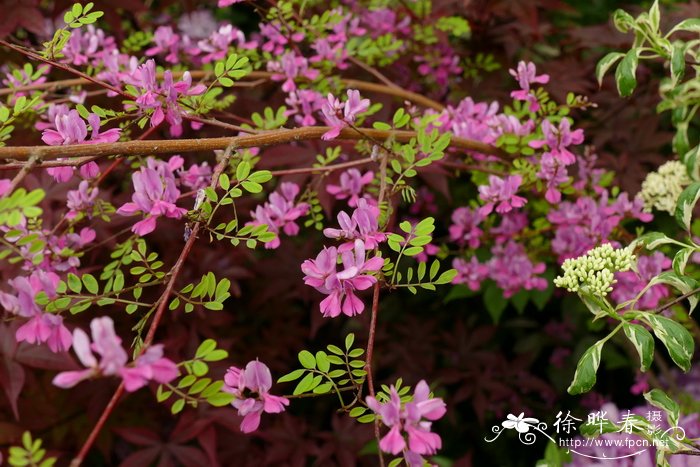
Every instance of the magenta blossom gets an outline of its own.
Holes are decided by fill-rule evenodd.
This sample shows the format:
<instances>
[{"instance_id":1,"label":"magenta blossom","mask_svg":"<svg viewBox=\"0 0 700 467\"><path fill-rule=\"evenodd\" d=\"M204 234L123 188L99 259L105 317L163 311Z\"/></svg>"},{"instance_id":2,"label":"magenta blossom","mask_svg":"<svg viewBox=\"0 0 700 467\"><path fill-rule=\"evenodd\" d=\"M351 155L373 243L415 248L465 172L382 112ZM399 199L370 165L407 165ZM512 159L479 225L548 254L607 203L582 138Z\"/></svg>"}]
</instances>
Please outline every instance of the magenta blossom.
<instances>
[{"instance_id":1,"label":"magenta blossom","mask_svg":"<svg viewBox=\"0 0 700 467\"><path fill-rule=\"evenodd\" d=\"M154 230L156 225L156 219L161 216L178 219L188 211L183 208L179 208L175 205L181 192L175 187L175 179L172 172L159 171L151 167L141 167L139 171L134 173L132 177L135 192L132 197L132 202L127 202L118 209L117 213L123 215L132 215L140 212L147 216L135 224L131 230L141 236L146 235Z\"/></svg>"},{"instance_id":2,"label":"magenta blossom","mask_svg":"<svg viewBox=\"0 0 700 467\"><path fill-rule=\"evenodd\" d=\"M313 68L309 68L308 61L305 57L297 55L293 52L289 51L281 56L278 61L270 61L267 66L269 71L273 73L271 77L272 81L285 81L282 85L282 90L287 93L294 92L297 88L295 81L296 78L302 77L312 81L318 77L319 71Z\"/></svg>"},{"instance_id":3,"label":"magenta blossom","mask_svg":"<svg viewBox=\"0 0 700 467\"><path fill-rule=\"evenodd\" d=\"M99 188L90 186L87 180L81 181L77 190L68 191L67 196L67 207L70 209L66 216L67 219L73 219L80 213L84 213L87 217L91 217L95 199L97 198Z\"/></svg>"},{"instance_id":4,"label":"magenta blossom","mask_svg":"<svg viewBox=\"0 0 700 467\"><path fill-rule=\"evenodd\" d=\"M541 128L545 139L530 141L529 146L533 148L540 148L547 145L551 154L565 165L570 165L576 162L576 156L568 150L568 146L581 144L584 140L583 130L579 129L571 131L571 121L565 118L560 121L558 128L546 118L542 123Z\"/></svg>"},{"instance_id":5,"label":"magenta blossom","mask_svg":"<svg viewBox=\"0 0 700 467\"><path fill-rule=\"evenodd\" d=\"M249 433L255 431L259 426L262 412L271 413L282 413L289 404L289 400L284 397L271 395L269 391L272 385L272 379L270 369L264 364L256 360L248 363L244 370L233 366L228 369L224 379L225 384L223 389L236 397L231 404L238 410L238 414L244 417L241 423L240 428L243 433Z\"/></svg>"},{"instance_id":6,"label":"magenta blossom","mask_svg":"<svg viewBox=\"0 0 700 467\"><path fill-rule=\"evenodd\" d=\"M62 372L54 377L53 384L62 388L70 388L82 381L93 377L110 376L121 376L125 384L125 389L130 393L146 385L148 381L152 380L162 384L168 383L178 376L177 366L171 361L162 357L162 345L150 346L132 365L127 366L128 356L121 344L121 340L114 330L114 324L110 317L93 318L90 325L92 337L92 344L87 334L83 330L76 328L73 334L73 347L78 359L87 368L83 370ZM99 361L95 354L99 355Z\"/></svg>"},{"instance_id":7,"label":"magenta blossom","mask_svg":"<svg viewBox=\"0 0 700 467\"><path fill-rule=\"evenodd\" d=\"M525 205L527 201L525 198L515 195L522 181L522 177L519 175L506 176L504 179L494 175L489 175L489 185L484 185L479 187L480 198L487 203L480 209L481 215L485 216L491 213L496 204L496 212L500 214L510 212L512 209L521 207Z\"/></svg>"},{"instance_id":8,"label":"magenta blossom","mask_svg":"<svg viewBox=\"0 0 700 467\"><path fill-rule=\"evenodd\" d=\"M315 260L305 260L301 267L305 275L304 282L324 294L329 295L321 303L321 311L324 317L337 317L342 313L351 317L361 313L364 309L364 303L354 294L355 290L366 290L377 281L376 277L370 275L367 273L379 271L384 264L384 260L378 256L365 260L365 246L361 240L355 240L353 250L343 252L341 255L343 270L337 273L337 264L339 253L335 247L325 248L318 254Z\"/></svg>"},{"instance_id":9,"label":"magenta blossom","mask_svg":"<svg viewBox=\"0 0 700 467\"><path fill-rule=\"evenodd\" d=\"M69 349L72 341L70 332L63 324L63 318L58 315L44 312L35 301L35 296L40 292L44 292L50 298L56 297L56 287L60 279L55 273L37 270L28 277L20 276L8 281L9 285L14 289L15 294L0 292L0 305L11 313L29 320L17 329L15 338L19 342L25 341L31 344L47 343L52 352L62 352Z\"/></svg>"},{"instance_id":10,"label":"magenta blossom","mask_svg":"<svg viewBox=\"0 0 700 467\"><path fill-rule=\"evenodd\" d=\"M354 123L358 114L362 113L368 110L370 103L369 99L361 99L359 91L355 90L348 90L347 93L348 98L345 102L341 103L339 99L335 98L332 94L328 94L327 102L322 105L322 112L327 123L332 128L323 135L321 139L328 140L333 139L337 137L342 129Z\"/></svg>"},{"instance_id":11,"label":"magenta blossom","mask_svg":"<svg viewBox=\"0 0 700 467\"><path fill-rule=\"evenodd\" d=\"M485 217L480 210L475 210L465 207L460 207L455 210L451 217L453 224L449 227L450 239L461 245L467 245L471 248L478 248L483 231L477 227L483 221Z\"/></svg>"},{"instance_id":12,"label":"magenta blossom","mask_svg":"<svg viewBox=\"0 0 700 467\"><path fill-rule=\"evenodd\" d=\"M382 423L391 429L380 441L379 446L382 451L395 455L404 452L406 461L410 467L422 467L424 463L423 455L434 455L443 446L439 435L431 432L432 421L440 419L446 412L446 407L441 398L430 398L430 390L426 382L422 380L416 385L412 400L402 404L399 394L393 384L390 388L389 400L381 404L375 397L369 396L366 399L367 406L380 417ZM406 443L405 434L409 438Z\"/></svg>"},{"instance_id":13,"label":"magenta blossom","mask_svg":"<svg viewBox=\"0 0 700 467\"><path fill-rule=\"evenodd\" d=\"M521 90L511 92L511 97L517 100L528 102L530 111L535 112L539 110L540 106L536 96L530 89L531 84L546 84L549 80L549 76L545 74L541 75L536 75L536 68L534 63L521 61L517 65L517 70L509 70L510 74L518 81Z\"/></svg>"},{"instance_id":14,"label":"magenta blossom","mask_svg":"<svg viewBox=\"0 0 700 467\"><path fill-rule=\"evenodd\" d=\"M270 194L268 202L258 206L251 213L253 220L250 224L255 225L268 225L268 230L278 235L271 241L265 244L265 248L270 249L274 249L278 248L280 244L279 234L282 230L287 236L296 236L299 231L299 227L295 221L300 217L306 214L310 208L308 203L295 201L300 189L298 185L290 182L285 182L280 185L280 192L275 192Z\"/></svg>"},{"instance_id":15,"label":"magenta blossom","mask_svg":"<svg viewBox=\"0 0 700 467\"><path fill-rule=\"evenodd\" d=\"M241 3L246 0L219 0L217 6L220 8L228 6L239 3Z\"/></svg>"},{"instance_id":16,"label":"magenta blossom","mask_svg":"<svg viewBox=\"0 0 700 467\"><path fill-rule=\"evenodd\" d=\"M357 207L357 203L361 196L363 188L371 183L374 178L374 172L368 171L363 174L357 169L351 168L344 172L340 176L339 185L329 184L326 187L327 192L339 200L348 199L348 205L352 207Z\"/></svg>"},{"instance_id":17,"label":"magenta blossom","mask_svg":"<svg viewBox=\"0 0 700 467\"><path fill-rule=\"evenodd\" d=\"M552 204L558 204L561 200L561 193L558 189L561 184L566 183L569 179L566 166L550 152L547 152L542 155L541 162L541 168L537 175L541 180L546 181L546 188L545 199Z\"/></svg>"},{"instance_id":18,"label":"magenta blossom","mask_svg":"<svg viewBox=\"0 0 700 467\"><path fill-rule=\"evenodd\" d=\"M615 277L617 281L611 294L612 299L617 303L620 304L633 299L643 290L652 278L671 267L672 261L662 253L657 251L648 256L639 256L637 260L637 271L616 272ZM656 284L647 290L639 300L635 308L640 309L653 309L657 307L661 300L669 296L670 292L667 286L663 284Z\"/></svg>"},{"instance_id":19,"label":"magenta blossom","mask_svg":"<svg viewBox=\"0 0 700 467\"><path fill-rule=\"evenodd\" d=\"M481 287L481 283L489 276L489 268L487 264L483 264L479 262L476 256L472 256L468 262L462 258L455 258L452 264L453 268L457 270L457 274L451 283L456 284L465 284L473 291L478 291Z\"/></svg>"},{"instance_id":20,"label":"magenta blossom","mask_svg":"<svg viewBox=\"0 0 700 467\"><path fill-rule=\"evenodd\" d=\"M362 240L365 248L370 249L376 248L378 244L384 241L387 237L384 233L379 231L378 223L378 219L380 212L379 208L368 203L366 199L360 199L356 208L350 217L344 210L340 212L337 217L340 229L326 228L323 232L326 237L338 239L347 241L339 249L340 253L346 251L353 249L356 239Z\"/></svg>"},{"instance_id":21,"label":"magenta blossom","mask_svg":"<svg viewBox=\"0 0 700 467\"><path fill-rule=\"evenodd\" d=\"M56 106L54 120L55 129L45 125L42 135L42 139L46 144L54 146L58 145L87 144L114 142L120 138L121 130L116 128L100 133L100 119L98 115L93 113L88 116L88 122L91 128L90 139L88 140L88 129L85 122L76 110L69 110L65 107ZM46 170L57 182L66 182L72 177L75 167L54 167ZM80 167L80 173L83 178L94 178L99 172L99 168L95 162L89 162Z\"/></svg>"}]
</instances>

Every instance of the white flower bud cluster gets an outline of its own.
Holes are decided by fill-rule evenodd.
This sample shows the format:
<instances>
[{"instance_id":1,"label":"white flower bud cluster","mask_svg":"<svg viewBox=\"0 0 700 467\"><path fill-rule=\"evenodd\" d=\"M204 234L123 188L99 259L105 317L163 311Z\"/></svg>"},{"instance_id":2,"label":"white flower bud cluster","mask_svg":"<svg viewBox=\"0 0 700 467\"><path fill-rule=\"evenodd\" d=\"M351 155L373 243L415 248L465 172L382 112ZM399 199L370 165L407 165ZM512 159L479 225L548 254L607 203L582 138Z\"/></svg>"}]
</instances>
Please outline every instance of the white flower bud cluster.
<instances>
[{"instance_id":1,"label":"white flower bud cluster","mask_svg":"<svg viewBox=\"0 0 700 467\"><path fill-rule=\"evenodd\" d=\"M654 208L661 211L665 211L673 214L678 198L684 189L691 181L687 173L686 167L679 161L669 161L659 167L657 171L649 173L643 183L640 194L644 202L645 210L650 211Z\"/></svg>"},{"instance_id":2,"label":"white flower bud cluster","mask_svg":"<svg viewBox=\"0 0 700 467\"><path fill-rule=\"evenodd\" d=\"M605 296L612 290L612 286L615 282L614 273L631 269L636 259L629 248L614 249L611 244L606 243L589 251L586 255L576 258L566 259L562 266L564 274L555 278L554 285L564 288L571 292L584 292L599 296Z\"/></svg>"}]
</instances>

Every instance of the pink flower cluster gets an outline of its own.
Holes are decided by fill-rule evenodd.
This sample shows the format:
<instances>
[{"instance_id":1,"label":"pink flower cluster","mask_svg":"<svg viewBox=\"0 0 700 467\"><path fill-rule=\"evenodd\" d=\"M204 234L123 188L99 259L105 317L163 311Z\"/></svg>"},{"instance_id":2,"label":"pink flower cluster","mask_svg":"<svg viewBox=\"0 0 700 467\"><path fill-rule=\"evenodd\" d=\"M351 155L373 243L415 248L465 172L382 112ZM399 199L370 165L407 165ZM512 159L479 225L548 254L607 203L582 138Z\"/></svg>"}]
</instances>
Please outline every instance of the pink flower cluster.
<instances>
[{"instance_id":1,"label":"pink flower cluster","mask_svg":"<svg viewBox=\"0 0 700 467\"><path fill-rule=\"evenodd\" d=\"M331 127L321 138L325 140L330 140L337 137L342 129L354 123L358 115L368 110L370 103L369 99L361 99L359 91L355 90L348 90L347 95L348 99L341 103L339 99L335 98L332 94L328 94L327 100L322 107L322 112L327 124Z\"/></svg>"},{"instance_id":2,"label":"pink flower cluster","mask_svg":"<svg viewBox=\"0 0 700 467\"><path fill-rule=\"evenodd\" d=\"M244 370L233 366L228 369L224 379L225 384L223 389L236 397L231 404L238 410L238 414L243 417L240 428L243 433L249 433L255 431L259 426L262 413L282 413L289 404L288 398L271 395L269 391L272 385L272 378L269 368L264 364L256 360L248 363Z\"/></svg>"},{"instance_id":3,"label":"pink flower cluster","mask_svg":"<svg viewBox=\"0 0 700 467\"><path fill-rule=\"evenodd\" d=\"M324 317L338 317L341 313L351 317L364 312L364 303L355 295L355 291L367 290L378 280L369 273L379 271L385 262L379 255L366 260L366 248L362 240L356 239L354 243L354 248L341 252L335 247L326 247L313 259L306 260L301 266L304 275L304 282L318 291L328 296L320 304L321 312ZM338 271L338 258L340 258L343 271Z\"/></svg>"},{"instance_id":4,"label":"pink flower cluster","mask_svg":"<svg viewBox=\"0 0 700 467\"><path fill-rule=\"evenodd\" d=\"M90 325L93 342L82 329L76 328L73 333L73 348L78 358L86 369L82 370L61 372L54 377L53 384L62 388L70 388L84 380L97 377L110 376L121 376L127 391L132 392L144 387L150 381L155 381L162 384L168 383L177 377L179 373L176 364L164 357L162 345L154 345L147 348L132 364L128 365L128 356L121 344L121 339L116 335L113 320L109 317L94 318Z\"/></svg>"},{"instance_id":5,"label":"pink flower cluster","mask_svg":"<svg viewBox=\"0 0 700 467\"><path fill-rule=\"evenodd\" d=\"M648 256L639 256L637 262L637 271L616 272L615 277L617 281L611 294L612 299L619 304L635 298L644 289L651 279L671 267L672 261L662 253L657 251ZM637 302L636 309L649 310L653 309L658 306L660 301L670 295L668 287L662 284L656 284L647 290Z\"/></svg>"},{"instance_id":6,"label":"pink flower cluster","mask_svg":"<svg viewBox=\"0 0 700 467\"><path fill-rule=\"evenodd\" d=\"M327 184L326 191L338 200L348 199L348 205L351 207L357 207L359 199L361 198L364 187L370 184L374 178L374 172L368 171L363 174L357 169L351 168L341 174L339 180L339 184Z\"/></svg>"},{"instance_id":7,"label":"pink flower cluster","mask_svg":"<svg viewBox=\"0 0 700 467\"><path fill-rule=\"evenodd\" d=\"M453 280L453 284L467 284L471 290L479 290L483 281L488 278L492 279L503 292L504 297L508 298L522 290L545 290L548 283L546 279L538 276L544 272L546 268L545 263L534 263L527 254L523 245L512 240L493 246L492 251L493 257L484 263L480 263L476 257L472 256L469 261L458 257L453 260L452 266L457 270L458 274Z\"/></svg>"},{"instance_id":8,"label":"pink flower cluster","mask_svg":"<svg viewBox=\"0 0 700 467\"><path fill-rule=\"evenodd\" d=\"M274 249L278 248L280 244L279 234L282 230L287 236L297 236L300 227L296 224L296 220L300 217L307 214L309 209L309 204L304 202L297 202L296 198L300 191L299 185L289 182L281 183L279 192L271 193L267 202L262 205L257 206L255 210L250 213L253 220L250 224L255 225L267 224L268 230L277 234L275 239L265 244L266 249Z\"/></svg>"},{"instance_id":9,"label":"pink flower cluster","mask_svg":"<svg viewBox=\"0 0 700 467\"><path fill-rule=\"evenodd\" d=\"M56 273L40 271L33 272L29 277L19 276L7 282L14 290L14 294L0 292L0 304L6 311L22 318L29 319L16 330L16 340L20 342L25 341L31 344L46 343L52 352L65 352L71 347L72 340L70 331L63 325L63 318L59 315L45 312L35 303L35 296L40 292L44 292L50 298L56 297L56 287L60 280Z\"/></svg>"},{"instance_id":10,"label":"pink flower cluster","mask_svg":"<svg viewBox=\"0 0 700 467\"><path fill-rule=\"evenodd\" d=\"M485 185L479 186L479 197L487 203L479 209L480 214L485 216L491 213L495 207L497 213L502 214L509 212L513 209L522 207L527 203L526 199L516 194L522 182L522 177L518 175L506 176L504 179L495 175L489 175L489 185Z\"/></svg>"},{"instance_id":11,"label":"pink flower cluster","mask_svg":"<svg viewBox=\"0 0 700 467\"><path fill-rule=\"evenodd\" d=\"M87 144L115 142L120 138L121 130L115 128L100 133L100 119L98 115L93 113L89 115L87 119L91 129L90 139L88 140L88 130L85 122L76 110L70 110L65 106L53 106L53 127L50 123L42 125L43 130L42 139L45 143L52 146L76 144ZM59 182L66 182L72 177L75 167L56 167L47 169L47 172ZM79 168L82 178L95 178L99 172L99 168L95 162L89 162Z\"/></svg>"},{"instance_id":12,"label":"pink flower cluster","mask_svg":"<svg viewBox=\"0 0 700 467\"><path fill-rule=\"evenodd\" d=\"M344 210L340 212L337 217L340 228L326 228L323 232L326 237L346 241L339 249L340 253L346 251L353 249L356 240L362 240L364 247L368 249L375 248L386 239L386 235L379 231L378 220L380 212L378 207L370 204L365 198L358 200L357 206L350 217Z\"/></svg>"},{"instance_id":13,"label":"pink flower cluster","mask_svg":"<svg viewBox=\"0 0 700 467\"><path fill-rule=\"evenodd\" d=\"M536 68L534 63L521 61L517 65L517 70L509 70L510 74L517 80L521 89L516 91L511 92L511 97L517 100L528 102L530 112L537 112L540 107L537 97L531 89L531 84L545 84L549 82L549 76L545 74L541 75L536 75Z\"/></svg>"},{"instance_id":14,"label":"pink flower cluster","mask_svg":"<svg viewBox=\"0 0 700 467\"><path fill-rule=\"evenodd\" d=\"M395 455L403 452L408 465L412 467L422 467L425 463L424 455L434 455L442 446L442 441L439 435L431 432L432 422L441 418L446 412L446 404L439 398L431 398L428 384L424 381L420 381L415 388L411 402L402 403L396 388L392 385L390 389L389 400L383 403L379 402L375 397L369 396L366 399L367 406L381 419L382 424L391 429L380 441L379 446L382 451ZM406 434L409 442L406 442Z\"/></svg>"},{"instance_id":15,"label":"pink flower cluster","mask_svg":"<svg viewBox=\"0 0 700 467\"><path fill-rule=\"evenodd\" d=\"M144 219L134 224L132 231L141 236L147 235L155 229L157 218L161 216L178 219L188 211L175 205L181 193L176 186L174 171L182 165L182 157L172 157L168 163L151 158L147 159L147 165L142 167L132 175L134 190L131 202L127 202L118 209L117 213L123 215L132 215L140 213L146 215Z\"/></svg>"}]
</instances>

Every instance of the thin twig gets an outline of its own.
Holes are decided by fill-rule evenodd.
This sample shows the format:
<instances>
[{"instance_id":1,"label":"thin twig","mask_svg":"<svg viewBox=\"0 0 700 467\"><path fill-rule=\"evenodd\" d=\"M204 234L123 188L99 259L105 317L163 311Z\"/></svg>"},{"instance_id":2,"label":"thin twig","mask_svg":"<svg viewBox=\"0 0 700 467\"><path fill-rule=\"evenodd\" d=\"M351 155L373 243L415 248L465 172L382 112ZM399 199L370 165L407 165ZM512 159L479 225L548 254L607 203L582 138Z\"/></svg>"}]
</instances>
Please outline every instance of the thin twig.
<instances>
[{"instance_id":1,"label":"thin twig","mask_svg":"<svg viewBox=\"0 0 700 467\"><path fill-rule=\"evenodd\" d=\"M29 159L23 166L21 169L12 180L3 197L8 196L12 193L27 175L36 164L39 161L38 156L32 155Z\"/></svg>"},{"instance_id":2,"label":"thin twig","mask_svg":"<svg viewBox=\"0 0 700 467\"><path fill-rule=\"evenodd\" d=\"M312 173L323 172L323 173L364 165L373 162L372 158L365 158L357 160L320 167L297 168L272 171L271 172L273 176L277 176Z\"/></svg>"}]
</instances>

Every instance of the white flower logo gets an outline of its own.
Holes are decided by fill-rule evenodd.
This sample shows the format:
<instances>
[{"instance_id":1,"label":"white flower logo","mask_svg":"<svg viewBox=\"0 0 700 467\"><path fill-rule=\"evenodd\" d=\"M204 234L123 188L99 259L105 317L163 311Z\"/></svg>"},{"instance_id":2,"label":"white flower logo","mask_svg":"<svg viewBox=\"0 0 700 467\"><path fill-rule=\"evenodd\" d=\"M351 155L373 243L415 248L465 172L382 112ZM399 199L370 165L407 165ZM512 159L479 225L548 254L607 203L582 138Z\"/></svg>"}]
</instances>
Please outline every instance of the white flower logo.
<instances>
[{"instance_id":1,"label":"white flower logo","mask_svg":"<svg viewBox=\"0 0 700 467\"><path fill-rule=\"evenodd\" d=\"M503 421L502 426L507 429L516 429L520 433L527 433L532 425L536 426L539 420L534 418L524 418L524 412L517 416L510 414L507 415L507 420Z\"/></svg>"}]
</instances>

